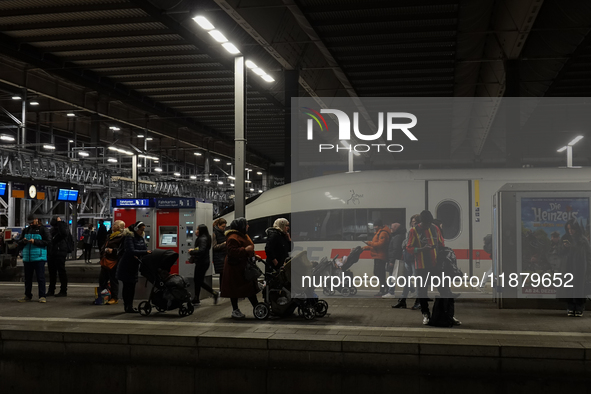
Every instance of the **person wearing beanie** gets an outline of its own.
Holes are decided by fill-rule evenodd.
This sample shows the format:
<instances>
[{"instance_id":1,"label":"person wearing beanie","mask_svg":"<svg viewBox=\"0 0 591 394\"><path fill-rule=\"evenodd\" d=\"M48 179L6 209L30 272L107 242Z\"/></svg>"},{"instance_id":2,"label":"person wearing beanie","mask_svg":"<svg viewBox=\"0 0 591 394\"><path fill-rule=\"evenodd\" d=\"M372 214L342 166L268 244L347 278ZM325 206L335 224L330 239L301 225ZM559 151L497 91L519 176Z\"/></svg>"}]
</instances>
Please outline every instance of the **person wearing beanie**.
<instances>
[{"instance_id":1,"label":"person wearing beanie","mask_svg":"<svg viewBox=\"0 0 591 394\"><path fill-rule=\"evenodd\" d=\"M24 229L17 241L20 249L22 249L23 262L25 274L25 296L17 301L22 302L27 302L32 300L32 280L34 272L37 278L38 286L39 302L46 303L45 268L45 264L47 261L47 248L50 244L50 237L46 228L40 224L36 216L31 213L28 217L29 226Z\"/></svg>"}]
</instances>

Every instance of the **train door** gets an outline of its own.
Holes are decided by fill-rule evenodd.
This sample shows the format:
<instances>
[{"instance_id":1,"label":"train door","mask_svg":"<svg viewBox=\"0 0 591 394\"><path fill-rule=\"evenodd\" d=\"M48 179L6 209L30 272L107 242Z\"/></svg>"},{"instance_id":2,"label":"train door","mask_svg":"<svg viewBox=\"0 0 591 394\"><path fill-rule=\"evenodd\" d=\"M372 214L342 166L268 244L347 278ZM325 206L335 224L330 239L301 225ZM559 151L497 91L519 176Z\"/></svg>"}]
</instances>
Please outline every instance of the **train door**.
<instances>
[{"instance_id":1,"label":"train door","mask_svg":"<svg viewBox=\"0 0 591 394\"><path fill-rule=\"evenodd\" d=\"M472 253L470 245L470 224L469 220L470 198L470 181L428 181L427 185L428 191L428 205L429 209L435 218L442 220L443 224L443 234L446 246L451 247L455 251L459 266L465 274L471 272L469 255Z\"/></svg>"}]
</instances>

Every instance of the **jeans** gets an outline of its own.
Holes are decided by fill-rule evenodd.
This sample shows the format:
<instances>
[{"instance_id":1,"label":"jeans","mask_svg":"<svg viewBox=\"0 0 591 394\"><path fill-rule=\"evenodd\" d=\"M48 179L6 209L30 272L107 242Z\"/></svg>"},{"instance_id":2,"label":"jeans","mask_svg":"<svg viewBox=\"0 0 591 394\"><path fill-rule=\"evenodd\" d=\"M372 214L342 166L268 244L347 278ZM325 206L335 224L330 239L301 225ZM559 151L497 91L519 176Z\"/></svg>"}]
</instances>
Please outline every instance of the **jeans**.
<instances>
[{"instance_id":1,"label":"jeans","mask_svg":"<svg viewBox=\"0 0 591 394\"><path fill-rule=\"evenodd\" d=\"M84 248L83 253L85 262L86 261L90 261L91 258L92 246L91 244L84 244Z\"/></svg>"},{"instance_id":2,"label":"jeans","mask_svg":"<svg viewBox=\"0 0 591 394\"><path fill-rule=\"evenodd\" d=\"M101 269L99 277L99 287L101 291L108 288L108 284L110 283L111 291L111 299L117 300L119 291L119 282L116 278L116 272L117 264L111 269L106 268L108 267L101 266ZM133 294L131 299L133 303Z\"/></svg>"},{"instance_id":3,"label":"jeans","mask_svg":"<svg viewBox=\"0 0 591 394\"><path fill-rule=\"evenodd\" d=\"M60 287L60 293L66 293L67 291L68 280L65 265L65 257L52 257L47 260L50 279L49 290L48 288L49 293L55 292L57 281L57 277L59 273Z\"/></svg>"},{"instance_id":4,"label":"jeans","mask_svg":"<svg viewBox=\"0 0 591 394\"><path fill-rule=\"evenodd\" d=\"M25 280L25 294L28 298L32 298L32 285L33 273L35 273L37 278L39 299L46 296L45 275L45 265L46 261L24 262Z\"/></svg>"},{"instance_id":5,"label":"jeans","mask_svg":"<svg viewBox=\"0 0 591 394\"><path fill-rule=\"evenodd\" d=\"M135 292L136 282L123 282L122 296L124 301L124 307L127 311L128 308L133 308L133 303Z\"/></svg>"},{"instance_id":6,"label":"jeans","mask_svg":"<svg viewBox=\"0 0 591 394\"><path fill-rule=\"evenodd\" d=\"M570 311L583 312L585 309L585 305L586 299L584 298L569 298L571 299L567 299L567 309Z\"/></svg>"},{"instance_id":7,"label":"jeans","mask_svg":"<svg viewBox=\"0 0 591 394\"><path fill-rule=\"evenodd\" d=\"M206 283L204 283L204 278L207 271L209 267L209 264L202 264L196 263L194 269L194 275L195 291L194 298L197 302L200 298L201 287L210 293L215 294L214 290Z\"/></svg>"},{"instance_id":8,"label":"jeans","mask_svg":"<svg viewBox=\"0 0 591 394\"><path fill-rule=\"evenodd\" d=\"M415 267L413 262L409 263L405 262L404 264L405 266L405 270L406 284L403 290L401 297L402 299L406 299L408 296L409 292L414 291L414 287L411 285L410 281L410 277L415 275Z\"/></svg>"},{"instance_id":9,"label":"jeans","mask_svg":"<svg viewBox=\"0 0 591 394\"><path fill-rule=\"evenodd\" d=\"M374 270L373 274L379 279L380 286L379 289L379 293L383 294L387 293L386 274L386 261L384 260L378 259L374 259Z\"/></svg>"}]
</instances>

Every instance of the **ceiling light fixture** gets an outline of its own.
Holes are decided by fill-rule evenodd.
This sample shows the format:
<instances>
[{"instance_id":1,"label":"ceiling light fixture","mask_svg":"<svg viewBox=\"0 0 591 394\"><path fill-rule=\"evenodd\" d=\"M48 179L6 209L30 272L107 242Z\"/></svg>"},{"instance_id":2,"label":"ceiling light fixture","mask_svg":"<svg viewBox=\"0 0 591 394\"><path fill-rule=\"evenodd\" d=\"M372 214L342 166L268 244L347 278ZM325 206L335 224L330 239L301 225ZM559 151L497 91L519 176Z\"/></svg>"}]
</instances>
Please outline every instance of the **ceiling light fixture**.
<instances>
[{"instance_id":1,"label":"ceiling light fixture","mask_svg":"<svg viewBox=\"0 0 591 394\"><path fill-rule=\"evenodd\" d=\"M259 171L258 173L257 171L257 175L263 175L263 173Z\"/></svg>"},{"instance_id":2,"label":"ceiling light fixture","mask_svg":"<svg viewBox=\"0 0 591 394\"><path fill-rule=\"evenodd\" d=\"M1 135L0 138L0 140L9 141L15 141L15 138L11 136L7 135Z\"/></svg>"},{"instance_id":3,"label":"ceiling light fixture","mask_svg":"<svg viewBox=\"0 0 591 394\"><path fill-rule=\"evenodd\" d=\"M116 158L110 158L108 159L107 160L107 161L112 163L116 163L118 162Z\"/></svg>"},{"instance_id":4,"label":"ceiling light fixture","mask_svg":"<svg viewBox=\"0 0 591 394\"><path fill-rule=\"evenodd\" d=\"M136 136L138 137L136 138L144 138L144 135L140 134Z\"/></svg>"},{"instance_id":5,"label":"ceiling light fixture","mask_svg":"<svg viewBox=\"0 0 591 394\"><path fill-rule=\"evenodd\" d=\"M204 179L205 182L209 182L212 181L208 178Z\"/></svg>"},{"instance_id":6,"label":"ceiling light fixture","mask_svg":"<svg viewBox=\"0 0 591 394\"><path fill-rule=\"evenodd\" d=\"M79 150L78 155L84 157L88 157L89 155L89 153L84 151L80 151Z\"/></svg>"},{"instance_id":7,"label":"ceiling light fixture","mask_svg":"<svg viewBox=\"0 0 591 394\"><path fill-rule=\"evenodd\" d=\"M33 106L35 106L39 105L39 102L35 101L31 101L29 104Z\"/></svg>"},{"instance_id":8,"label":"ceiling light fixture","mask_svg":"<svg viewBox=\"0 0 591 394\"><path fill-rule=\"evenodd\" d=\"M223 185L223 181L218 181L219 186L220 185Z\"/></svg>"},{"instance_id":9,"label":"ceiling light fixture","mask_svg":"<svg viewBox=\"0 0 591 394\"><path fill-rule=\"evenodd\" d=\"M263 75L260 77L267 82L273 82L275 81L274 78L273 78L267 74Z\"/></svg>"},{"instance_id":10,"label":"ceiling light fixture","mask_svg":"<svg viewBox=\"0 0 591 394\"><path fill-rule=\"evenodd\" d=\"M205 30L212 30L215 28L208 20L208 19L202 16L197 16L193 18L192 18L199 26Z\"/></svg>"},{"instance_id":11,"label":"ceiling light fixture","mask_svg":"<svg viewBox=\"0 0 591 394\"><path fill-rule=\"evenodd\" d=\"M181 173L177 172L176 173L175 171L174 176L180 177L181 175Z\"/></svg>"},{"instance_id":12,"label":"ceiling light fixture","mask_svg":"<svg viewBox=\"0 0 591 394\"><path fill-rule=\"evenodd\" d=\"M162 172L163 171L162 168L158 167L154 168L154 171L158 172Z\"/></svg>"},{"instance_id":13,"label":"ceiling light fixture","mask_svg":"<svg viewBox=\"0 0 591 394\"><path fill-rule=\"evenodd\" d=\"M67 117L74 117L77 115L74 113L67 113Z\"/></svg>"},{"instance_id":14,"label":"ceiling light fixture","mask_svg":"<svg viewBox=\"0 0 591 394\"><path fill-rule=\"evenodd\" d=\"M19 96L12 96L12 99L15 100L20 100L23 99Z\"/></svg>"},{"instance_id":15,"label":"ceiling light fixture","mask_svg":"<svg viewBox=\"0 0 591 394\"><path fill-rule=\"evenodd\" d=\"M208 32L217 42L222 43L228 42L228 40L220 31L216 30L213 30Z\"/></svg>"},{"instance_id":16,"label":"ceiling light fixture","mask_svg":"<svg viewBox=\"0 0 591 394\"><path fill-rule=\"evenodd\" d=\"M202 156L202 153L196 152L193 154L196 156Z\"/></svg>"},{"instance_id":17,"label":"ceiling light fixture","mask_svg":"<svg viewBox=\"0 0 591 394\"><path fill-rule=\"evenodd\" d=\"M242 53L237 49L238 48L229 42L227 42L222 44L222 46L231 54L238 54Z\"/></svg>"},{"instance_id":18,"label":"ceiling light fixture","mask_svg":"<svg viewBox=\"0 0 591 394\"><path fill-rule=\"evenodd\" d=\"M222 161L218 158L214 158L213 161L215 162L219 162Z\"/></svg>"},{"instance_id":19,"label":"ceiling light fixture","mask_svg":"<svg viewBox=\"0 0 591 394\"><path fill-rule=\"evenodd\" d=\"M54 150L57 148L53 145L49 144L46 144L42 146L44 147L42 148L50 150Z\"/></svg>"},{"instance_id":20,"label":"ceiling light fixture","mask_svg":"<svg viewBox=\"0 0 591 394\"><path fill-rule=\"evenodd\" d=\"M190 179L194 179L193 180L198 178L194 175L192 175L191 174Z\"/></svg>"},{"instance_id":21,"label":"ceiling light fixture","mask_svg":"<svg viewBox=\"0 0 591 394\"><path fill-rule=\"evenodd\" d=\"M249 60L246 60L245 63L246 67L251 68L249 69L254 69L259 67L253 62Z\"/></svg>"},{"instance_id":22,"label":"ceiling light fixture","mask_svg":"<svg viewBox=\"0 0 591 394\"><path fill-rule=\"evenodd\" d=\"M569 146L573 146L574 145L582 139L584 138L582 137L584 136L580 135L578 136L570 142L568 144Z\"/></svg>"}]
</instances>

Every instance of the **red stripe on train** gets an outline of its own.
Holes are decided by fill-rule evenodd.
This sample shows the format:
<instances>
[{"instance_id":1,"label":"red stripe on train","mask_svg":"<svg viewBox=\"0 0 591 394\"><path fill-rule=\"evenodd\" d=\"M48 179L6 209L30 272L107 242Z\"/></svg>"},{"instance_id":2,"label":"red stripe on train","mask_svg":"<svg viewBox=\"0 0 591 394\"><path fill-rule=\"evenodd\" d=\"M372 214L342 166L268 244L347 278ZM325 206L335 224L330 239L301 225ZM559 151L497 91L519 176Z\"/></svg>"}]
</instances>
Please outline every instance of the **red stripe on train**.
<instances>
[{"instance_id":1,"label":"red stripe on train","mask_svg":"<svg viewBox=\"0 0 591 394\"><path fill-rule=\"evenodd\" d=\"M492 260L489 254L482 250L473 250L473 260ZM348 256L350 253L351 249L332 249L331 254L331 259L338 255L339 257ZM469 253L468 249L454 249L455 254L457 259L469 259ZM368 249L361 254L360 259L371 259L371 255Z\"/></svg>"}]
</instances>

